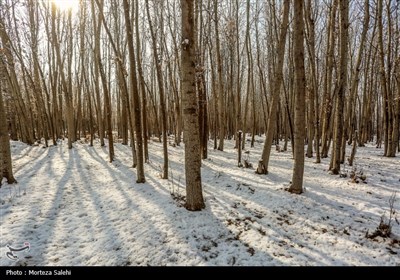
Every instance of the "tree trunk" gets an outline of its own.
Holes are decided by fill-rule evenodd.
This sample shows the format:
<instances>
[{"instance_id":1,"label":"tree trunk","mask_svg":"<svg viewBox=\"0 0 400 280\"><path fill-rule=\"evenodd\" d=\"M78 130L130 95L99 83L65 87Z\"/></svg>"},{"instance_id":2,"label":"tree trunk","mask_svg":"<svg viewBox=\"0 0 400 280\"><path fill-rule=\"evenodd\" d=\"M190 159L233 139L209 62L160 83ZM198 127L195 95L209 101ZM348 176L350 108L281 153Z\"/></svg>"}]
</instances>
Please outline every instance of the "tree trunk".
<instances>
[{"instance_id":1,"label":"tree trunk","mask_svg":"<svg viewBox=\"0 0 400 280\"><path fill-rule=\"evenodd\" d=\"M354 101L355 102L358 90L359 78L361 64L364 52L364 48L367 34L369 27L370 16L369 11L369 0L365 0L364 7L365 13L362 33L356 62L352 77L350 88L350 98L348 102L347 110L346 114L345 127L346 131L343 135L343 138L348 137L351 133L353 121L352 122L353 116L353 107L355 107ZM352 166L356 151L356 147L355 147L353 142L352 152L349 161L349 165ZM342 158L344 159L345 150L347 145L342 146L342 154L343 154ZM357 142L358 137L352 139ZM353 132L358 135L357 131Z\"/></svg>"},{"instance_id":2,"label":"tree trunk","mask_svg":"<svg viewBox=\"0 0 400 280\"><path fill-rule=\"evenodd\" d=\"M149 162L148 141L148 135L147 112L147 100L145 87L145 83L142 65L141 52L141 46L139 28L139 1L136 1L135 12L135 20L136 42L137 64L139 79L140 90L141 96L142 106L141 110L142 114L141 118L142 122L142 128L144 159L145 162Z\"/></svg>"},{"instance_id":3,"label":"tree trunk","mask_svg":"<svg viewBox=\"0 0 400 280\"><path fill-rule=\"evenodd\" d=\"M97 50L96 46L100 46L100 38L101 22L97 22L94 4L94 1L91 1L92 17L94 33L93 59L94 63L93 75L96 97L95 104L97 116L97 121L100 141L100 145L103 146L105 145L104 140L105 131L104 130L103 113L102 113L100 93L99 80L99 66L96 54Z\"/></svg>"},{"instance_id":4,"label":"tree trunk","mask_svg":"<svg viewBox=\"0 0 400 280\"><path fill-rule=\"evenodd\" d=\"M278 62L276 67L274 77L271 108L269 114L267 128L266 138L264 144L262 155L262 159L259 161L259 165L256 172L259 174L268 174L268 167L270 156L271 151L271 147L276 128L277 116L277 110L279 103L279 95L281 91L283 78L283 67L287 32L289 20L290 0L285 0L283 5L282 24L280 29L280 33L279 40L277 47L277 58Z\"/></svg>"},{"instance_id":5,"label":"tree trunk","mask_svg":"<svg viewBox=\"0 0 400 280\"><path fill-rule=\"evenodd\" d=\"M340 170L340 162L342 141L343 127L344 122L343 118L344 104L345 93L347 89L347 74L348 52L348 36L349 22L348 18L349 8L349 4L348 0L339 1L340 9L340 63L339 67L340 69L340 74L337 87L336 101L335 118L334 147L332 153L332 166L330 169L333 174L339 174Z\"/></svg>"},{"instance_id":6,"label":"tree trunk","mask_svg":"<svg viewBox=\"0 0 400 280\"><path fill-rule=\"evenodd\" d=\"M295 139L294 154L294 163L292 181L289 191L300 195L303 191L304 159L305 159L304 152L305 126L305 98L306 82L305 77L304 54L304 27L303 12L304 0L296 0L294 3L294 30L293 37L294 47L295 81L295 126L294 135Z\"/></svg>"},{"instance_id":7,"label":"tree trunk","mask_svg":"<svg viewBox=\"0 0 400 280\"><path fill-rule=\"evenodd\" d=\"M182 10L182 50L181 57L182 79L182 98L184 129L185 157L186 194L186 201L185 208L191 211L198 211L205 208L202 191L201 176L200 140L199 130L198 107L196 93L195 60L196 62L195 51L195 42L194 9L194 0L181 0Z\"/></svg>"},{"instance_id":8,"label":"tree trunk","mask_svg":"<svg viewBox=\"0 0 400 280\"><path fill-rule=\"evenodd\" d=\"M242 131L238 131L237 133L238 153L238 167L243 167L242 160Z\"/></svg>"},{"instance_id":9,"label":"tree trunk","mask_svg":"<svg viewBox=\"0 0 400 280\"><path fill-rule=\"evenodd\" d=\"M5 81L5 66L2 55L0 53L0 188L2 183L2 179L6 177L8 184L17 183L13 175L11 153L10 146L10 142L8 132L6 113L3 101L2 85L7 88Z\"/></svg>"},{"instance_id":10,"label":"tree trunk","mask_svg":"<svg viewBox=\"0 0 400 280\"><path fill-rule=\"evenodd\" d=\"M329 140L331 132L329 128L331 121L333 99L332 94L332 80L334 64L334 59L336 27L336 18L337 6L338 0L333 0L328 27L328 39L327 46L326 63L326 67L324 79L324 87L322 105L322 137L321 142L322 146L321 157L324 158L328 157L330 142Z\"/></svg>"},{"instance_id":11,"label":"tree trunk","mask_svg":"<svg viewBox=\"0 0 400 280\"><path fill-rule=\"evenodd\" d=\"M219 25L219 21L218 8L219 0L214 0L215 32L217 64L218 82L218 91L217 93L218 97L219 133L219 137L218 150L223 151L224 147L225 129L225 113L224 115L225 109L225 94L224 89L223 72L222 74L223 69L221 53L220 48Z\"/></svg>"},{"instance_id":12,"label":"tree trunk","mask_svg":"<svg viewBox=\"0 0 400 280\"><path fill-rule=\"evenodd\" d=\"M67 116L68 138L68 148L72 150L72 144L75 138L74 117L73 100L73 96L71 91L71 87L67 81L65 74L63 65L64 65L61 57L61 53L59 39L57 35L56 24L55 26L56 10L57 10L55 5L53 2L52 7L52 43L54 44L55 52L56 52L57 66L60 72L61 76L61 82L64 93L65 102L67 110L66 111Z\"/></svg>"},{"instance_id":13,"label":"tree trunk","mask_svg":"<svg viewBox=\"0 0 400 280\"><path fill-rule=\"evenodd\" d=\"M24 102L23 98L21 94L21 90L16 72L16 69L13 55L11 51L12 47L11 45L12 43L9 36L6 31L5 24L0 14L0 37L3 47L2 51L5 56L3 61L4 65L4 75L8 75L9 85L9 89L13 96L16 100L17 106L17 112L20 119L20 128L22 140L29 145L33 145L34 141L33 128L30 124L31 117L28 113L30 109L30 106L27 107ZM6 65L8 65L8 74L7 73Z\"/></svg>"},{"instance_id":14,"label":"tree trunk","mask_svg":"<svg viewBox=\"0 0 400 280\"><path fill-rule=\"evenodd\" d=\"M153 26L150 13L149 6L149 0L146 0L145 3L146 7L147 15L152 41L152 47L153 51L154 61L156 65L156 73L158 82L158 86L160 98L161 116L162 127L163 149L163 155L164 159L163 172L162 179L168 179L168 154L167 131L167 121L165 100L164 87L163 77L161 65L162 59L159 57L157 43L157 38Z\"/></svg>"},{"instance_id":15,"label":"tree trunk","mask_svg":"<svg viewBox=\"0 0 400 280\"><path fill-rule=\"evenodd\" d=\"M392 157L394 156L392 146L392 130L393 126L392 113L392 99L391 97L389 77L390 73L391 72L387 73L385 67L385 53L384 49L383 26L383 0L378 0L377 7L378 42L379 54L380 79L381 83L383 103L382 105L384 114L383 113L384 146L384 156ZM387 58L391 54L387 53ZM390 33L388 38L390 41ZM390 26L387 27L390 29Z\"/></svg>"},{"instance_id":16,"label":"tree trunk","mask_svg":"<svg viewBox=\"0 0 400 280\"><path fill-rule=\"evenodd\" d=\"M128 48L130 65L131 93L134 110L136 139L137 155L137 183L144 183L145 181L144 169L143 160L143 145L142 132L141 107L139 95L138 90L138 84L136 72L136 66L135 53L133 45L133 30L131 24L131 19L129 13L129 5L127 0L123 0L124 12L125 18L126 32L128 44Z\"/></svg>"}]
</instances>

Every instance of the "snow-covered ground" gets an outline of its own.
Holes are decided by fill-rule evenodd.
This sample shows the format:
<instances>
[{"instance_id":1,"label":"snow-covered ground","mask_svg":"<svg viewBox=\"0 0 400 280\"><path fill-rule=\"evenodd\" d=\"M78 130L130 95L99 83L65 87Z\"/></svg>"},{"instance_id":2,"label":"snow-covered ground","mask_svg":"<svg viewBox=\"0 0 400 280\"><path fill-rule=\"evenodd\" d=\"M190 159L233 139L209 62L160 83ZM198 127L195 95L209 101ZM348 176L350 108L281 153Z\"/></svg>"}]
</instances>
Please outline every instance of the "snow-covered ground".
<instances>
[{"instance_id":1,"label":"snow-covered ground","mask_svg":"<svg viewBox=\"0 0 400 280\"><path fill-rule=\"evenodd\" d=\"M383 158L381 149L370 146L358 149L355 166L367 176L366 183L352 184L348 178L329 175L327 171L329 159L324 159L322 164L313 164L314 159L306 159L305 178L305 193L299 196L285 192L291 178L293 161L290 152L279 153L273 148L268 175L256 175L253 169L238 168L233 142L227 141L225 152L209 150L209 160L204 160L202 170L206 209L200 212L188 212L181 205L180 195L184 195L184 147L169 147L170 172L168 181L160 179L162 160L162 144L153 142L149 145L151 162L145 166L147 184L135 184L135 170L130 167L132 162L130 148L119 144L115 146L117 160L110 165L108 161L107 148L78 143L69 151L65 141L46 149L40 146L32 147L16 142L11 143L15 176L19 182L16 186L3 185L0 191L0 265L153 265L264 265L400 265L400 227L394 220L392 238L366 239L367 230L370 234L376 229L383 214L389 217L389 197L400 188L399 158ZM18 252L19 260L14 262L6 258L7 246L20 247L27 241L31 247L29 252ZM258 137L254 148L248 148L250 161L255 167L262 151L263 139ZM394 207L399 213L400 193Z\"/></svg>"}]
</instances>

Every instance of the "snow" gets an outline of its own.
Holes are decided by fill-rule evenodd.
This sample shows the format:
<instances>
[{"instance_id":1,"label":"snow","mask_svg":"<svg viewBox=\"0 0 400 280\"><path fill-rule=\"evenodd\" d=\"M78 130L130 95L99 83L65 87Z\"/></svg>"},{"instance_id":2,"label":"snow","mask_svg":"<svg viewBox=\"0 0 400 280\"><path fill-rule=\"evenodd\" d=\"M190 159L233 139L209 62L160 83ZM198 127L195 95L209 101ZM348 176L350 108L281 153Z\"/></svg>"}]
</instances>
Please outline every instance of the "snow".
<instances>
[{"instance_id":1,"label":"snow","mask_svg":"<svg viewBox=\"0 0 400 280\"><path fill-rule=\"evenodd\" d=\"M393 221L392 238L377 237L373 239L365 238L366 232L372 233L377 227L383 214L389 215L389 198L400 186L399 158L384 158L381 150L371 146L358 149L355 161L357 170L362 170L367 178L367 183L354 184L347 178L329 175L327 171L329 159L320 164L313 163L314 159L306 159L304 184L306 191L301 195L290 194L284 190L291 179L293 162L291 152L278 152L272 149L269 175L255 175L255 169L237 168L237 152L232 141L226 141L225 152L213 150L210 142L209 159L203 161L202 172L206 209L200 212L189 212L181 206L181 197L184 193L184 150L182 146L169 147L170 172L168 181L160 178L162 162L162 143L150 142L150 163L145 165L147 184L136 184L135 171L132 167L130 147L116 144L116 161L108 164L108 151L97 142L94 148L82 142L74 144L74 149L68 151L67 142L60 141L58 145L47 148L27 146L18 142L11 142L15 176L19 183L15 185L3 185L0 191L0 266L9 265L106 265L110 266L141 265L183 265L187 266L244 265L266 266L273 265L327 265L331 266L368 265L399 266L400 262L399 253L400 226ZM30 243L30 251L17 253L20 259L14 263L6 257L7 245L22 246L26 242ZM261 157L263 138L257 138L254 149L247 144L250 162L256 165L256 160ZM394 208L399 212L399 195Z\"/></svg>"}]
</instances>

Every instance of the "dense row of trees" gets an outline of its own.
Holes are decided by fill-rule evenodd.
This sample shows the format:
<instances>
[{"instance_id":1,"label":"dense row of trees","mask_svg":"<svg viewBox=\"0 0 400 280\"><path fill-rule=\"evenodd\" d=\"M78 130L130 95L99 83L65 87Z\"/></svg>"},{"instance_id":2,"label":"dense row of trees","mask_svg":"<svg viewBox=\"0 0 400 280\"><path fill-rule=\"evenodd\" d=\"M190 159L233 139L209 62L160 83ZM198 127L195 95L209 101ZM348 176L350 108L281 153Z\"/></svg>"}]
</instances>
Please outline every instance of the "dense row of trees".
<instances>
[{"instance_id":1,"label":"dense row of trees","mask_svg":"<svg viewBox=\"0 0 400 280\"><path fill-rule=\"evenodd\" d=\"M19 0L0 0L0 82L2 91L0 124L2 170L6 170L3 160L9 152L3 147L5 136L31 144L39 140L47 146L50 140L55 146L58 139L66 137L70 149L76 140L85 137L92 143L98 137L103 147L108 139L109 160L114 160L113 144L117 140L132 147L133 166L137 168L137 183L145 182L143 164L149 160L148 141L153 137L163 142L164 155L163 178L168 179L168 144L181 145L182 137L186 144L186 168L188 188L197 192L187 199L188 208L194 210L205 206L193 197L202 200L199 153L205 160L209 140L213 141L215 149L224 150L224 139L236 138L236 147L240 151L248 145L254 146L255 135L267 134L257 173L267 175L271 146L275 144L286 151L291 140L295 162L291 191L301 194L305 155L310 158L315 156L317 164L331 152L330 171L339 175L341 165L346 159L346 146L351 144L352 152L348 157L351 166L357 148L373 141L379 147L383 146L384 156L393 157L399 149L400 93L400 3L394 0L357 1L341 0L319 1L308 0L300 1L218 0L158 1L99 0L79 1L77 9L61 10L53 1ZM3 171L3 176L13 182L13 178ZM237 131L244 131L240 143Z\"/></svg>"}]
</instances>

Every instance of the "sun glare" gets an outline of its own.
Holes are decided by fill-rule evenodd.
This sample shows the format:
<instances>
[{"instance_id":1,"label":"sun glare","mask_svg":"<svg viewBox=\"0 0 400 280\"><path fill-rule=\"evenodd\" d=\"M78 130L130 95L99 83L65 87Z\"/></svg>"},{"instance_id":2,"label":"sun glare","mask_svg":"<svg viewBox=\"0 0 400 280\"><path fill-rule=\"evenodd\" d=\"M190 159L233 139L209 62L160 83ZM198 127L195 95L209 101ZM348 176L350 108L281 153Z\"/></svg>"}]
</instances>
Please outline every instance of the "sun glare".
<instances>
[{"instance_id":1,"label":"sun glare","mask_svg":"<svg viewBox=\"0 0 400 280\"><path fill-rule=\"evenodd\" d=\"M74 10L78 9L79 5L79 0L52 0L52 1L57 7L58 8L62 11Z\"/></svg>"}]
</instances>

